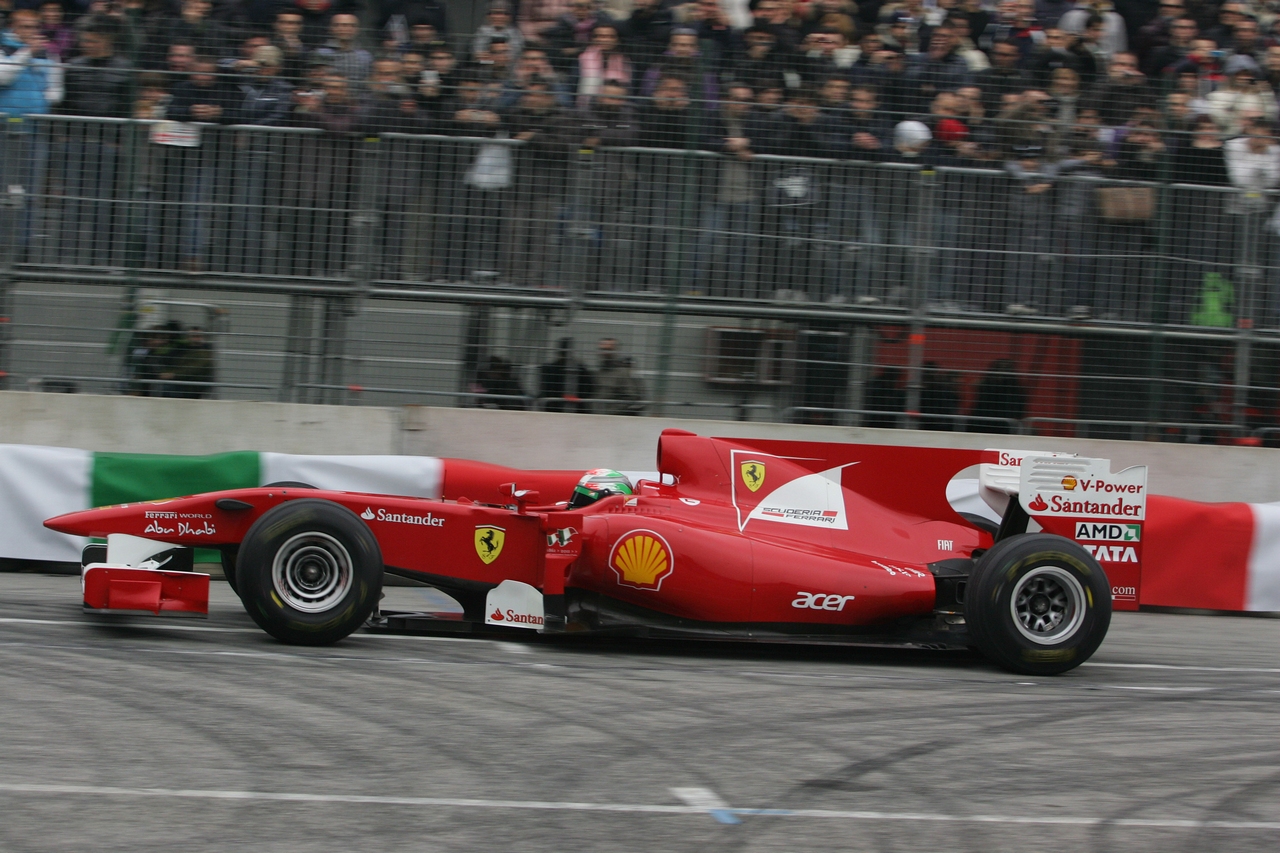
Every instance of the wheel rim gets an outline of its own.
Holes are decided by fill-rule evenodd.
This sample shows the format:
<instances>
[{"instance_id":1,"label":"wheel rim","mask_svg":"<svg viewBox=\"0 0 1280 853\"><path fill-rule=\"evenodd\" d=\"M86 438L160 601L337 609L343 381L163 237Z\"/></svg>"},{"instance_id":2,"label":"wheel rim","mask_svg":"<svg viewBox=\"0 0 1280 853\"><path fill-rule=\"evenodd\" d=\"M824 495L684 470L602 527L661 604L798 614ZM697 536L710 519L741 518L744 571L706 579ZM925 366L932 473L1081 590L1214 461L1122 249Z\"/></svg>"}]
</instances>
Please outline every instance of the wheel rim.
<instances>
[{"instance_id":1,"label":"wheel rim","mask_svg":"<svg viewBox=\"0 0 1280 853\"><path fill-rule=\"evenodd\" d=\"M1019 580L1013 591L1010 605L1014 624L1022 635L1034 643L1045 645L1061 643L1076 634L1082 625L1086 608L1086 599L1083 587L1073 574L1061 567L1042 566L1031 569Z\"/></svg>"},{"instance_id":2,"label":"wheel rim","mask_svg":"<svg viewBox=\"0 0 1280 853\"><path fill-rule=\"evenodd\" d=\"M350 555L342 543L330 535L318 532L308 532L294 535L278 549L272 565L272 578L275 591L290 607L303 612L313 613L326 611L343 600L351 588L353 575Z\"/></svg>"}]
</instances>

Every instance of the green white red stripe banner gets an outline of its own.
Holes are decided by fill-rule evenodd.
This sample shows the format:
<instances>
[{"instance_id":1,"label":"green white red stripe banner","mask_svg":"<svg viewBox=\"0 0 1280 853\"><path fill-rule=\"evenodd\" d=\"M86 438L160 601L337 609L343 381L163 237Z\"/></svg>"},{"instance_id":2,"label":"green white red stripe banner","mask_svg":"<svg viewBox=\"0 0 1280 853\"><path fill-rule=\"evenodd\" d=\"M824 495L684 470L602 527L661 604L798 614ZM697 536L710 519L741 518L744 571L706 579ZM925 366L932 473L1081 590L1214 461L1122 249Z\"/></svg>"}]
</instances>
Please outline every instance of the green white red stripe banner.
<instances>
[{"instance_id":1,"label":"green white red stripe banner","mask_svg":"<svg viewBox=\"0 0 1280 853\"><path fill-rule=\"evenodd\" d=\"M281 481L296 481L327 489L438 498L443 494L446 465L450 465L452 488L472 489L465 484L468 468L475 482L489 482L495 475L483 464L414 456L321 456L247 452L194 456L98 453L74 449L0 444L0 559L78 562L84 541L43 528L45 518L101 505L167 498L213 490L250 487ZM1280 504L1203 503L1152 495L1147 506L1140 599L1142 605L1233 611L1280 611Z\"/></svg>"},{"instance_id":2,"label":"green white red stripe banner","mask_svg":"<svg viewBox=\"0 0 1280 853\"><path fill-rule=\"evenodd\" d=\"M45 529L41 522L54 515L105 505L167 498L215 490L254 487L274 482L295 481L327 489L429 497L440 497L444 462L434 457L400 456L321 456L250 452L236 452L199 456L99 453L75 449L19 445L0 445L0 558L60 562L78 562L84 541Z\"/></svg>"}]
</instances>

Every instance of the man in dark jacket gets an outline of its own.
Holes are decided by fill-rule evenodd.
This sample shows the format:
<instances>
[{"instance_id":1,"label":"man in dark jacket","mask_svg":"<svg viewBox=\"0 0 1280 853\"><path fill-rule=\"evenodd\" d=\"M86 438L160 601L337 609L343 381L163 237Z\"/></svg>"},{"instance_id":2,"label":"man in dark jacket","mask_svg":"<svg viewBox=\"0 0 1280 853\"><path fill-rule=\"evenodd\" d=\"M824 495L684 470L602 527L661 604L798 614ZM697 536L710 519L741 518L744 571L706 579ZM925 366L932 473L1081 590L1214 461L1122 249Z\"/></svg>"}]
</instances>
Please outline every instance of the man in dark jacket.
<instances>
[{"instance_id":1,"label":"man in dark jacket","mask_svg":"<svg viewBox=\"0 0 1280 853\"><path fill-rule=\"evenodd\" d=\"M196 53L210 56L216 60L229 52L229 33L222 25L210 19L211 3L207 0L183 0L179 17L160 19L146 42L150 51L145 60L147 67L163 68L170 45L178 43L195 45Z\"/></svg>"},{"instance_id":2,"label":"man in dark jacket","mask_svg":"<svg viewBox=\"0 0 1280 853\"><path fill-rule=\"evenodd\" d=\"M579 55L590 45L592 32L597 25L617 26L613 19L605 12L597 10L596 0L571 0L569 12L561 17L543 36L552 64L561 75L572 75L577 67Z\"/></svg>"},{"instance_id":3,"label":"man in dark jacket","mask_svg":"<svg viewBox=\"0 0 1280 853\"><path fill-rule=\"evenodd\" d=\"M170 152L170 159L166 161L167 185L171 193L175 180L181 189L183 230L180 246L184 270L195 271L201 268L209 244L211 212L209 205L219 178L220 157L210 154L209 149L220 151L227 141L210 129L201 131L200 147ZM198 57L193 63L190 78L175 87L166 116L176 121L223 125L232 123L238 105L237 90L219 78L215 61L208 57Z\"/></svg>"},{"instance_id":4,"label":"man in dark jacket","mask_svg":"<svg viewBox=\"0 0 1280 853\"><path fill-rule=\"evenodd\" d=\"M579 219L573 233L584 239L588 259L578 267L594 278L590 283L601 289L624 289L635 270L631 247L635 236L633 194L637 174L636 155L612 150L635 145L639 134L639 120L635 111L627 101L628 87L619 81L605 81L583 116L581 129L582 149L575 174L587 189L583 196L587 203L573 207Z\"/></svg>"},{"instance_id":5,"label":"man in dark jacket","mask_svg":"<svg viewBox=\"0 0 1280 853\"><path fill-rule=\"evenodd\" d=\"M914 107L917 111L924 111L939 92L952 92L970 82L970 74L967 63L958 52L958 40L952 24L945 22L931 32L927 54L916 58L908 68L907 75L911 82Z\"/></svg>"},{"instance_id":6,"label":"man in dark jacket","mask_svg":"<svg viewBox=\"0 0 1280 853\"><path fill-rule=\"evenodd\" d=\"M113 244L123 242L112 240L112 207L109 200L117 196L116 175L119 147L110 143L114 129L103 131L105 138L88 133L81 127L72 127L67 145L67 162L75 166L67 170L67 203L66 219L69 241L74 248L64 260L71 263L98 264L110 262ZM72 115L123 118L131 117L132 64L115 52L115 42L119 29L113 20L95 17L80 33L82 55L68 63L65 74L65 94L60 111Z\"/></svg>"},{"instance_id":7,"label":"man in dark jacket","mask_svg":"<svg viewBox=\"0 0 1280 853\"><path fill-rule=\"evenodd\" d=\"M981 88L983 99L983 108L987 114L994 115L1005 109L1005 95L1019 95L1032 86L1030 76L1020 67L1021 55L1018 45L1004 40L993 45L990 52L991 67L977 73L974 78L974 84Z\"/></svg>"},{"instance_id":8,"label":"man in dark jacket","mask_svg":"<svg viewBox=\"0 0 1280 853\"><path fill-rule=\"evenodd\" d=\"M553 234L558 218L567 181L570 150L576 150L579 142L576 121L571 128L568 115L557 104L549 80L534 78L528 82L519 104L508 117L508 125L514 139L525 143L517 152L513 239L506 249L510 254L505 265L512 277L521 283L534 286L547 286L553 283L547 277L553 256Z\"/></svg>"}]
</instances>

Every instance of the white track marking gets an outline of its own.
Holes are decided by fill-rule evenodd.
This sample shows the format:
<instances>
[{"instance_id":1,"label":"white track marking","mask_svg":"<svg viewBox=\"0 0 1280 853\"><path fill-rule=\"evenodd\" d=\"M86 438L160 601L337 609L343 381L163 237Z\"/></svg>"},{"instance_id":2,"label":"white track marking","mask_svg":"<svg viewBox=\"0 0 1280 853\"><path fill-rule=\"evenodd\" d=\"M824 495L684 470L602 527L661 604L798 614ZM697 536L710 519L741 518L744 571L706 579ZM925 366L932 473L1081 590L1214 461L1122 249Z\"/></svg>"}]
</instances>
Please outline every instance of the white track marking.
<instances>
[{"instance_id":1,"label":"white track marking","mask_svg":"<svg viewBox=\"0 0 1280 853\"><path fill-rule=\"evenodd\" d=\"M264 634L260 628L239 628L176 624L167 622L105 621L91 617L85 620L52 620L8 617L0 617L0 623L82 627L113 627L167 631ZM410 641L479 643L492 641L485 638L372 633L374 632L356 632L349 636L359 639L400 640ZM529 653L528 646L511 642L497 642L498 647L510 652Z\"/></svg>"},{"instance_id":2,"label":"white track marking","mask_svg":"<svg viewBox=\"0 0 1280 853\"><path fill-rule=\"evenodd\" d=\"M1090 661L1080 665L1083 667L1092 667L1142 669L1185 671L1193 671L1242 673L1280 674L1280 668L1221 667L1193 665L1154 664L1140 663L1110 663Z\"/></svg>"},{"instance_id":3,"label":"white track marking","mask_svg":"<svg viewBox=\"0 0 1280 853\"><path fill-rule=\"evenodd\" d=\"M669 789L672 794L689 806L703 810L719 823L728 824L737 824L741 822L726 802L719 795L707 788L695 787L674 787Z\"/></svg>"},{"instance_id":4,"label":"white track marking","mask_svg":"<svg viewBox=\"0 0 1280 853\"><path fill-rule=\"evenodd\" d=\"M0 782L0 793L27 795L116 797L368 805L397 805L423 807L630 813L665 815L694 815L708 812L705 806L557 801L388 796L165 788L137 788L106 786L11 783ZM736 817L759 817L821 819L856 821L901 821L970 824L1101 826L1168 829L1280 830L1280 821L1245 821L1162 818L1122 818L985 814L961 815L925 812L892 812L860 810L743 808L726 808L727 813Z\"/></svg>"}]
</instances>

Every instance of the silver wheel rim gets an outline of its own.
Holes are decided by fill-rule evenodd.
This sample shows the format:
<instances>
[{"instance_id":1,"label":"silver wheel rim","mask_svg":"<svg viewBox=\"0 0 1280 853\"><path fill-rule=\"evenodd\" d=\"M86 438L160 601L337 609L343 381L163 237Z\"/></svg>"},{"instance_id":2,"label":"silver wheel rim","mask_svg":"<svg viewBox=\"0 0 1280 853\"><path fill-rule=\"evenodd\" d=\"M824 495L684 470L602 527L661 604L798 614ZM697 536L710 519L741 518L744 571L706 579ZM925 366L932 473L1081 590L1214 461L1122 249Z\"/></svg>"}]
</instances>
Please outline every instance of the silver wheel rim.
<instances>
[{"instance_id":1,"label":"silver wheel rim","mask_svg":"<svg viewBox=\"0 0 1280 853\"><path fill-rule=\"evenodd\" d=\"M1082 625L1086 608L1086 597L1082 585L1072 573L1065 569L1053 566L1040 566L1032 569L1019 580L1012 593L1010 606L1014 624L1022 636L1037 644L1046 645L1061 643L1076 634Z\"/></svg>"},{"instance_id":2,"label":"silver wheel rim","mask_svg":"<svg viewBox=\"0 0 1280 853\"><path fill-rule=\"evenodd\" d=\"M305 532L291 537L277 550L272 567L273 588L288 606L300 611L310 613L323 612L335 606L345 598L352 585L352 561L346 548L335 537L319 532Z\"/></svg>"}]
</instances>

